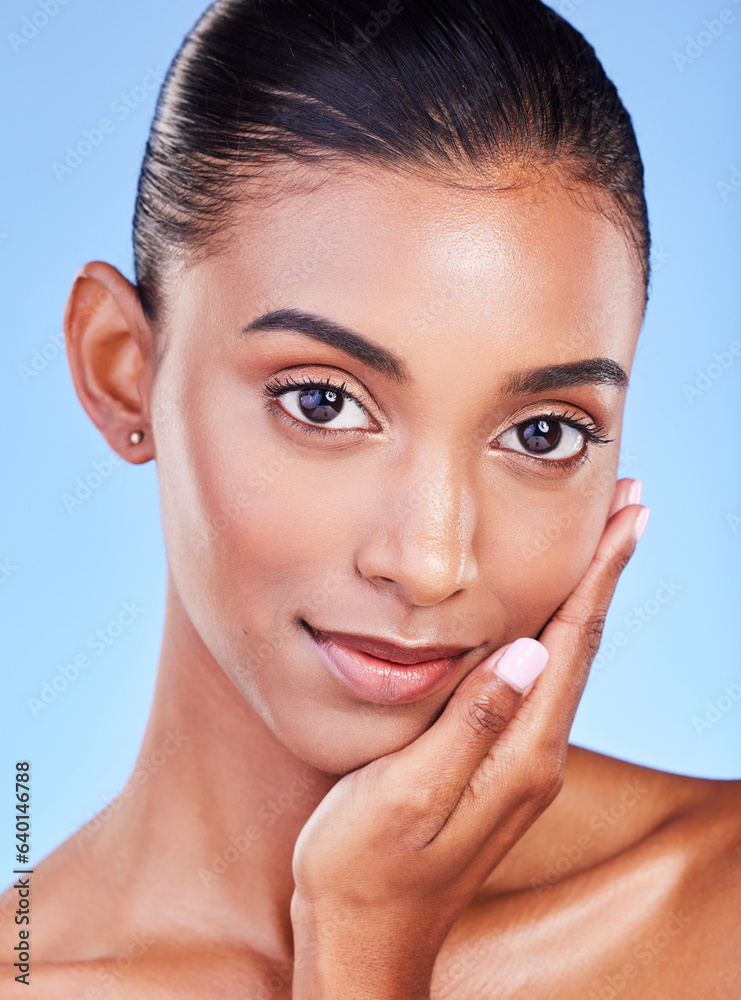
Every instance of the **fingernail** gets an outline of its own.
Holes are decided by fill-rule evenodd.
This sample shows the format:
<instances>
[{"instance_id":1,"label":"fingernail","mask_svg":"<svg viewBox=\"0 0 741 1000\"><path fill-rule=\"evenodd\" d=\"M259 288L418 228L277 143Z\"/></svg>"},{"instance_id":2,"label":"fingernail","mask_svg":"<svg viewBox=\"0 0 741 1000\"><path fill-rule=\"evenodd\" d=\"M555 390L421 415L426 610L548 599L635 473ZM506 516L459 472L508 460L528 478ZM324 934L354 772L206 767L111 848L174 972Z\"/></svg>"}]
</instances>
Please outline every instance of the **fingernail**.
<instances>
[{"instance_id":1,"label":"fingernail","mask_svg":"<svg viewBox=\"0 0 741 1000\"><path fill-rule=\"evenodd\" d=\"M627 505L636 504L640 503L640 499L642 491L643 484L640 479L634 480L629 489L628 494Z\"/></svg>"},{"instance_id":2,"label":"fingernail","mask_svg":"<svg viewBox=\"0 0 741 1000\"><path fill-rule=\"evenodd\" d=\"M534 682L548 662L549 655L547 649L536 640L528 637L522 637L513 642L496 664L493 670L518 691L523 691Z\"/></svg>"},{"instance_id":3,"label":"fingernail","mask_svg":"<svg viewBox=\"0 0 741 1000\"><path fill-rule=\"evenodd\" d=\"M635 526L635 539L636 543L639 541L643 534L648 520L651 508L649 506L643 507L636 519Z\"/></svg>"}]
</instances>

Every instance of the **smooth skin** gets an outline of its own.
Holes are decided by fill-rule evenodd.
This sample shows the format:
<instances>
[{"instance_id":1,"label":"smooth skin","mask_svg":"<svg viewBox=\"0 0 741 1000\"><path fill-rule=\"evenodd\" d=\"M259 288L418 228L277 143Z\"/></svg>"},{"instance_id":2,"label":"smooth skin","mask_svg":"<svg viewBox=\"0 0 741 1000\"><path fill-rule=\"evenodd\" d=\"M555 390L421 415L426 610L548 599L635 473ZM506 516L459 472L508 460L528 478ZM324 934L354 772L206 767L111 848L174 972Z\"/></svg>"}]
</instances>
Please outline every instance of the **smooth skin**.
<instances>
[{"instance_id":1,"label":"smooth skin","mask_svg":"<svg viewBox=\"0 0 741 1000\"><path fill-rule=\"evenodd\" d=\"M645 306L639 263L624 233L550 171L503 190L457 185L371 167L350 167L262 201L238 201L219 247L168 279L165 319L155 332L146 321L135 288L107 263L91 262L76 275L65 317L69 362L80 401L111 447L130 462L157 461L169 568L165 627L154 703L136 769L115 803L36 866L33 885L33 972L26 996L42 998L241 998L432 1000L730 997L741 974L738 910L741 900L741 783L674 776L567 745L568 735L619 575L633 553L639 504L628 479L616 480L626 386L598 382L505 393L512 374L592 358L609 358L630 373ZM327 671L300 619L317 628L379 635L409 644L460 643L472 649L443 689L410 704L365 701ZM587 459L571 469L518 450L507 430L546 411L600 424L610 443L588 445ZM344 405L352 426L322 434L303 431L290 407L264 395L265 384L288 376L329 380L358 400ZM242 334L245 326L276 308L314 313L346 327L397 358L396 372L284 327ZM495 663L506 647L522 636L540 639L549 662L525 696L496 674ZM9 890L0 907L3 955L18 941ZM5 968L0 996L16 996L19 987Z\"/></svg>"}]
</instances>

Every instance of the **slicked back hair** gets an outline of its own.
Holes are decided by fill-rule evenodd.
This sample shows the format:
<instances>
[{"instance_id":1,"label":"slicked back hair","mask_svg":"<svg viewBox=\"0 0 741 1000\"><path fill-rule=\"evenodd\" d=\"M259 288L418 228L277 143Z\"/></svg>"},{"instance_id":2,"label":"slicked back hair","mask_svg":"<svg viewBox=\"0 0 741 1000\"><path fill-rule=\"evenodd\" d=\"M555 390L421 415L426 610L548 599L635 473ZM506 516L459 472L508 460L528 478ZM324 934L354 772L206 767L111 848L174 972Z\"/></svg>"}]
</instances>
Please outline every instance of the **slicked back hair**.
<instances>
[{"instance_id":1,"label":"slicked back hair","mask_svg":"<svg viewBox=\"0 0 741 1000\"><path fill-rule=\"evenodd\" d=\"M134 220L135 274L145 312L153 323L162 317L168 264L208 252L228 230L229 213L248 179L262 177L277 163L336 165L353 161L419 171L441 179L520 166L537 170L554 165L569 185L610 195L598 201L625 231L637 253L648 290L650 242L642 164L631 119L592 48L574 28L539 0L392 0L379 9L366 0L216 0L184 40L169 69L160 94L140 174Z\"/></svg>"}]
</instances>

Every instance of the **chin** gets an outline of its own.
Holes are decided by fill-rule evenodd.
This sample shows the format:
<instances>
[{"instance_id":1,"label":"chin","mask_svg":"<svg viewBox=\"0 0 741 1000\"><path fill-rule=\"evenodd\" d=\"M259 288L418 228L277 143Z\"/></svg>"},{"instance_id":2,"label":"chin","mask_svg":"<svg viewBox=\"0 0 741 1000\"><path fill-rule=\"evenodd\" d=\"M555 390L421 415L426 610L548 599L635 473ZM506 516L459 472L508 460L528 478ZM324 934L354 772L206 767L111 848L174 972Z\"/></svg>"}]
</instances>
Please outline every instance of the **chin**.
<instances>
[{"instance_id":1,"label":"chin","mask_svg":"<svg viewBox=\"0 0 741 1000\"><path fill-rule=\"evenodd\" d=\"M274 729L276 737L297 757L309 766L325 773L341 776L357 769L379 758L402 749L420 736L439 715L442 708L436 711L432 717L424 720L379 715L377 706L371 706L371 713L358 713L359 717L355 726L352 718L313 725L309 724L300 730L281 727Z\"/></svg>"}]
</instances>

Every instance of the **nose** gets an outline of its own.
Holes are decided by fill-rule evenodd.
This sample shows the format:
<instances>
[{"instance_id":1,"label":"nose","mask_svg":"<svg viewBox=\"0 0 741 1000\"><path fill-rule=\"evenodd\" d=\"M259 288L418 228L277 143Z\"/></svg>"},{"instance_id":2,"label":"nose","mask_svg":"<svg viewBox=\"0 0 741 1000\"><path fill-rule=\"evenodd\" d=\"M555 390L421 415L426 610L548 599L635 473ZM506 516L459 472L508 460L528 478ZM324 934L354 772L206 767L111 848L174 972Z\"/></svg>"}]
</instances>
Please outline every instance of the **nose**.
<instances>
[{"instance_id":1,"label":"nose","mask_svg":"<svg viewBox=\"0 0 741 1000\"><path fill-rule=\"evenodd\" d=\"M476 516L475 496L458 463L442 459L438 452L433 462L419 462L404 473L398 470L390 479L390 488L380 491L378 504L370 504L366 535L356 551L356 566L362 576L377 587L394 594L407 603L419 606L436 605L458 591L471 587L478 574L473 545Z\"/></svg>"}]
</instances>

